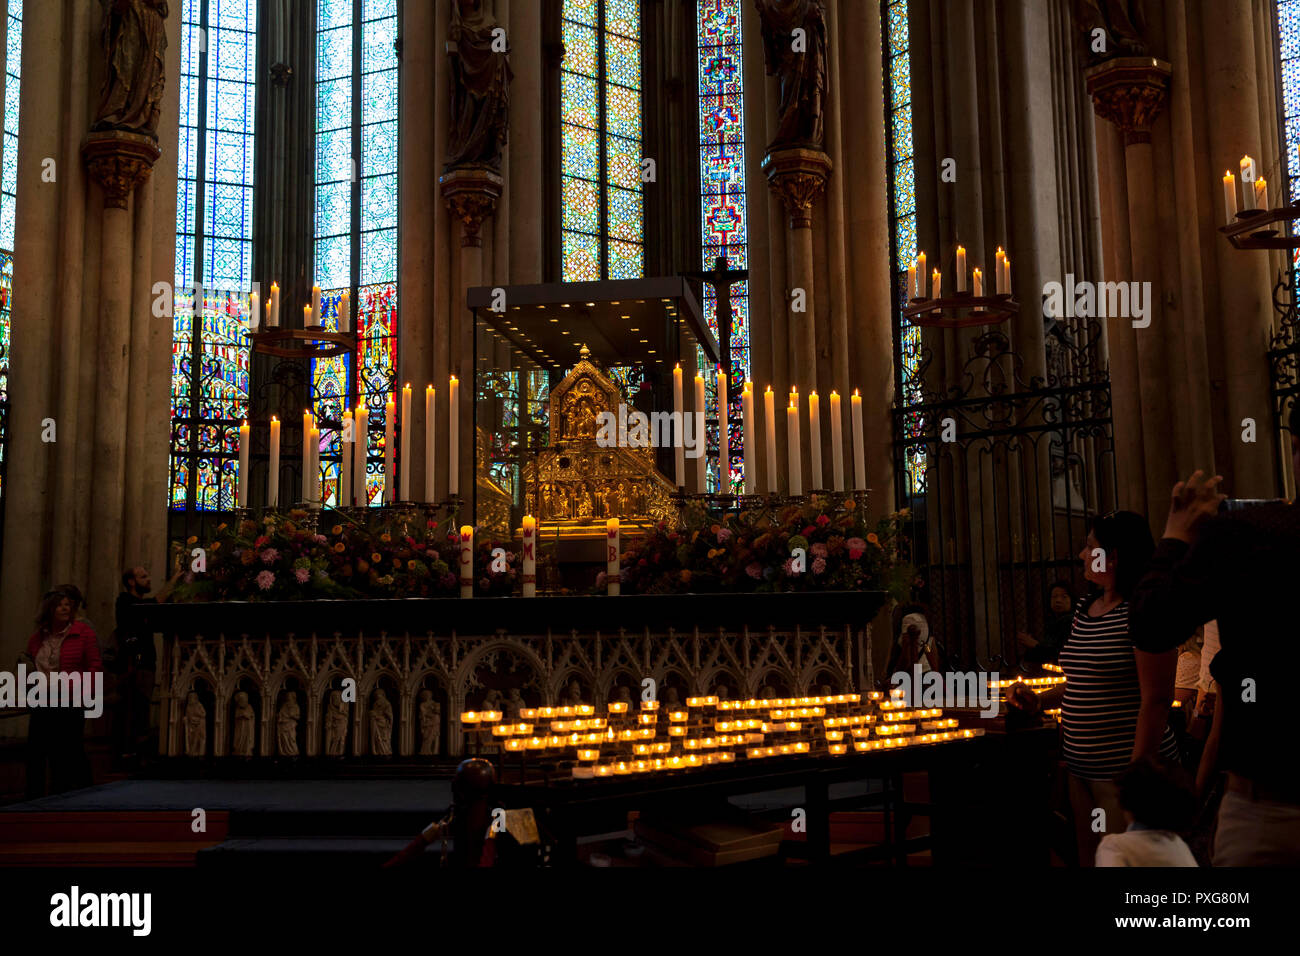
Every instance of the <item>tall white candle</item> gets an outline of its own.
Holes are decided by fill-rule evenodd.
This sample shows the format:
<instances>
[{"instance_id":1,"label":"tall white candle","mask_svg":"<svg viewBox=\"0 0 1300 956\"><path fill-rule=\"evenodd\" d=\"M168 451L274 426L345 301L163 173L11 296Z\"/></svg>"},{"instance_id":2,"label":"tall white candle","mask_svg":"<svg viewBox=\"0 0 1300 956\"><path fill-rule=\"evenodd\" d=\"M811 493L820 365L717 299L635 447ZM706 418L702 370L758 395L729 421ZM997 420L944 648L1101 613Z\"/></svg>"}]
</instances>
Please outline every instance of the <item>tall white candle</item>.
<instances>
[{"instance_id":1,"label":"tall white candle","mask_svg":"<svg viewBox=\"0 0 1300 956\"><path fill-rule=\"evenodd\" d=\"M1004 286L1006 295L1011 295L1012 291L1010 268L1010 260L1009 256L1004 256L1003 261Z\"/></svg>"},{"instance_id":2,"label":"tall white candle","mask_svg":"<svg viewBox=\"0 0 1300 956\"><path fill-rule=\"evenodd\" d=\"M961 293L966 292L966 252L963 246L959 245L957 249L956 284L956 292Z\"/></svg>"},{"instance_id":3,"label":"tall white candle","mask_svg":"<svg viewBox=\"0 0 1300 956\"><path fill-rule=\"evenodd\" d=\"M408 382L402 389L401 428L400 481L398 486L402 501L415 501L410 486L410 443L412 429L411 414L411 407L412 391Z\"/></svg>"},{"instance_id":4,"label":"tall white candle","mask_svg":"<svg viewBox=\"0 0 1300 956\"><path fill-rule=\"evenodd\" d=\"M699 454L695 461L696 481L696 489L698 494L704 494L707 490L706 482L707 478L707 441L702 430L696 437L696 442ZM702 375L697 372L694 382L694 405L695 421L701 423L705 421L705 381Z\"/></svg>"},{"instance_id":5,"label":"tall white candle","mask_svg":"<svg viewBox=\"0 0 1300 956\"><path fill-rule=\"evenodd\" d=\"M311 434L313 417L310 411L305 411L303 416L301 462L301 484L300 497L304 503L308 501L310 496L311 480Z\"/></svg>"},{"instance_id":6,"label":"tall white candle","mask_svg":"<svg viewBox=\"0 0 1300 956\"><path fill-rule=\"evenodd\" d=\"M353 414L350 409L345 409L342 416L342 431L340 435L339 493L336 500L336 508L350 507L352 503L353 453L356 446Z\"/></svg>"},{"instance_id":7,"label":"tall white candle","mask_svg":"<svg viewBox=\"0 0 1300 956\"><path fill-rule=\"evenodd\" d=\"M460 597L465 598L473 598L473 552L474 530L472 525L465 525L460 528L459 574L460 588Z\"/></svg>"},{"instance_id":8,"label":"tall white candle","mask_svg":"<svg viewBox=\"0 0 1300 956\"><path fill-rule=\"evenodd\" d=\"M459 415L458 398L459 384L457 378L454 374L450 376L448 396L449 417L448 438L449 442L448 453L448 463L449 469L448 488L450 496L457 496L459 489Z\"/></svg>"},{"instance_id":9,"label":"tall white candle","mask_svg":"<svg viewBox=\"0 0 1300 956\"><path fill-rule=\"evenodd\" d=\"M536 538L537 532L536 519L530 515L524 515L522 521L521 541L522 547L522 597L534 597L536 593Z\"/></svg>"},{"instance_id":10,"label":"tall white candle","mask_svg":"<svg viewBox=\"0 0 1300 956\"><path fill-rule=\"evenodd\" d=\"M1255 182L1255 207L1258 209L1269 209L1267 198L1266 183L1265 177L1259 176Z\"/></svg>"},{"instance_id":11,"label":"tall white candle","mask_svg":"<svg viewBox=\"0 0 1300 956\"><path fill-rule=\"evenodd\" d=\"M1000 295L1005 294L1004 281L1003 263L1005 256L1003 249L999 246L995 255L995 294Z\"/></svg>"},{"instance_id":12,"label":"tall white candle","mask_svg":"<svg viewBox=\"0 0 1300 956\"><path fill-rule=\"evenodd\" d=\"M431 503L435 502L435 444L436 428L435 409L436 390L430 383L426 386L425 417L426 430L425 439L425 467L424 502Z\"/></svg>"},{"instance_id":13,"label":"tall white candle","mask_svg":"<svg viewBox=\"0 0 1300 956\"><path fill-rule=\"evenodd\" d=\"M917 257L916 264L918 282L917 297L922 298L928 298L927 286L926 255L922 250Z\"/></svg>"},{"instance_id":14,"label":"tall white candle","mask_svg":"<svg viewBox=\"0 0 1300 956\"><path fill-rule=\"evenodd\" d=\"M1251 210L1256 208L1253 187L1255 176L1255 169L1254 160L1247 155L1240 160L1240 177L1242 185L1242 210Z\"/></svg>"},{"instance_id":15,"label":"tall white candle","mask_svg":"<svg viewBox=\"0 0 1300 956\"><path fill-rule=\"evenodd\" d=\"M776 451L776 421L774 407L774 394L770 385L766 389L764 395L765 426L766 436L766 463L768 494L775 494L777 490Z\"/></svg>"},{"instance_id":16,"label":"tall white candle","mask_svg":"<svg viewBox=\"0 0 1300 956\"><path fill-rule=\"evenodd\" d=\"M620 592L620 562L621 558L619 521L617 517L607 519L607 567L606 571L607 579L607 596L617 596Z\"/></svg>"},{"instance_id":17,"label":"tall white candle","mask_svg":"<svg viewBox=\"0 0 1300 956\"><path fill-rule=\"evenodd\" d=\"M313 426L310 433L311 448L310 453L310 466L308 496L307 500L309 508L319 508L322 496L322 485L319 462L320 430L313 421Z\"/></svg>"},{"instance_id":18,"label":"tall white candle","mask_svg":"<svg viewBox=\"0 0 1300 956\"><path fill-rule=\"evenodd\" d=\"M385 404L385 436L384 459L384 488L383 499L384 503L390 503L395 500L396 458L395 438L396 422L396 403L390 395Z\"/></svg>"},{"instance_id":19,"label":"tall white candle","mask_svg":"<svg viewBox=\"0 0 1300 956\"><path fill-rule=\"evenodd\" d=\"M358 506L366 507L370 504L367 480L367 471L369 452L369 411L364 399L358 404L354 417L354 429L356 437L356 445L354 449L354 496Z\"/></svg>"},{"instance_id":20,"label":"tall white candle","mask_svg":"<svg viewBox=\"0 0 1300 956\"><path fill-rule=\"evenodd\" d=\"M755 493L757 453L754 446L756 438L754 422L754 399L751 381L746 381L742 390L742 399L744 474L744 483L743 487L745 495L751 495Z\"/></svg>"},{"instance_id":21,"label":"tall white candle","mask_svg":"<svg viewBox=\"0 0 1300 956\"><path fill-rule=\"evenodd\" d=\"M977 267L973 269L973 296L978 298L983 296L983 275L981 269Z\"/></svg>"},{"instance_id":22,"label":"tall white candle","mask_svg":"<svg viewBox=\"0 0 1300 956\"><path fill-rule=\"evenodd\" d=\"M719 479L718 494L729 494L731 490L730 483L730 455L728 425L728 385L726 373L720 367L717 374L717 384L719 447L718 459Z\"/></svg>"},{"instance_id":23,"label":"tall white candle","mask_svg":"<svg viewBox=\"0 0 1300 956\"><path fill-rule=\"evenodd\" d=\"M932 283L931 296L936 299L941 298L941 272L937 267L932 274Z\"/></svg>"},{"instance_id":24,"label":"tall white candle","mask_svg":"<svg viewBox=\"0 0 1300 956\"><path fill-rule=\"evenodd\" d=\"M833 491L840 492L845 491L844 474L844 459L842 429L842 418L841 399L837 391L832 390L830 397L830 410L832 441L832 453Z\"/></svg>"},{"instance_id":25,"label":"tall white candle","mask_svg":"<svg viewBox=\"0 0 1300 956\"><path fill-rule=\"evenodd\" d=\"M1224 172L1223 183L1226 217L1226 221L1231 225L1237 214L1236 177L1229 171Z\"/></svg>"},{"instance_id":26,"label":"tall white candle","mask_svg":"<svg viewBox=\"0 0 1300 956\"><path fill-rule=\"evenodd\" d=\"M258 332L261 321L261 306L258 292L254 291L250 293L247 318L248 328L249 332Z\"/></svg>"},{"instance_id":27,"label":"tall white candle","mask_svg":"<svg viewBox=\"0 0 1300 956\"><path fill-rule=\"evenodd\" d=\"M674 421L677 427L677 432L674 436L674 483L679 490L685 487L685 466L683 432L685 421L682 369L678 362L673 371L673 401Z\"/></svg>"},{"instance_id":28,"label":"tall white candle","mask_svg":"<svg viewBox=\"0 0 1300 956\"><path fill-rule=\"evenodd\" d=\"M853 425L855 484L855 490L861 491L866 489L864 435L861 399L858 388L851 397L851 412Z\"/></svg>"},{"instance_id":29,"label":"tall white candle","mask_svg":"<svg viewBox=\"0 0 1300 956\"><path fill-rule=\"evenodd\" d=\"M350 293L345 289L341 294L339 301L338 312L338 320L337 324L339 333L348 332L350 328Z\"/></svg>"},{"instance_id":30,"label":"tall white candle","mask_svg":"<svg viewBox=\"0 0 1300 956\"><path fill-rule=\"evenodd\" d=\"M276 417L272 416L270 424L270 440L269 444L270 454L268 477L268 495L267 502L269 507L274 508L279 507L280 440L280 423Z\"/></svg>"},{"instance_id":31,"label":"tall white candle","mask_svg":"<svg viewBox=\"0 0 1300 956\"><path fill-rule=\"evenodd\" d=\"M244 421L239 428L239 440L238 463L239 471L237 507L244 509L250 507L249 498L249 450L250 428L248 422Z\"/></svg>"},{"instance_id":32,"label":"tall white candle","mask_svg":"<svg viewBox=\"0 0 1300 956\"><path fill-rule=\"evenodd\" d=\"M907 285L906 289L908 299L913 298L917 296L916 281L916 259L913 259L909 264L908 268Z\"/></svg>"},{"instance_id":33,"label":"tall white candle","mask_svg":"<svg viewBox=\"0 0 1300 956\"><path fill-rule=\"evenodd\" d=\"M814 389L810 394L808 404L810 428L809 433L810 455L810 491L815 491L823 489L822 451L821 441L819 397Z\"/></svg>"},{"instance_id":34,"label":"tall white candle","mask_svg":"<svg viewBox=\"0 0 1300 956\"><path fill-rule=\"evenodd\" d=\"M266 324L268 328L278 327L279 323L280 291L277 282L272 282L268 314Z\"/></svg>"},{"instance_id":35,"label":"tall white candle","mask_svg":"<svg viewBox=\"0 0 1300 956\"><path fill-rule=\"evenodd\" d=\"M788 471L789 494L796 497L802 495L802 479L799 414L799 409L792 397L787 409Z\"/></svg>"},{"instance_id":36,"label":"tall white candle","mask_svg":"<svg viewBox=\"0 0 1300 956\"><path fill-rule=\"evenodd\" d=\"M314 284L312 290L311 297L310 324L313 326L321 326L321 293L320 286Z\"/></svg>"}]
</instances>

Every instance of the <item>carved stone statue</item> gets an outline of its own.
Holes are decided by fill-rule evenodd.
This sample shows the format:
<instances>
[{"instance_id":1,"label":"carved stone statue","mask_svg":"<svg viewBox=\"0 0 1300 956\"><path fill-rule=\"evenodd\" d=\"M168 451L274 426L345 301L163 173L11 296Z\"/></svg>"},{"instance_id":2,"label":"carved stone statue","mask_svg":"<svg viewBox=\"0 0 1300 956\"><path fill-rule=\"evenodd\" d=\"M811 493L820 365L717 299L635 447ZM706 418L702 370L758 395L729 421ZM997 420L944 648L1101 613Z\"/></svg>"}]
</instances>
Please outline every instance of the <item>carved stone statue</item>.
<instances>
[{"instance_id":1,"label":"carved stone statue","mask_svg":"<svg viewBox=\"0 0 1300 956\"><path fill-rule=\"evenodd\" d=\"M1144 36L1146 25L1142 0L1074 0L1072 14L1081 39L1083 53L1088 65L1094 65L1117 57L1148 56L1149 48ZM1095 49L1093 33L1097 28L1105 31L1104 50Z\"/></svg>"},{"instance_id":2,"label":"carved stone statue","mask_svg":"<svg viewBox=\"0 0 1300 956\"><path fill-rule=\"evenodd\" d=\"M425 689L420 691L419 700L419 721L421 733L421 743L419 753L423 755L437 755L440 750L441 706L439 702L433 699L432 690Z\"/></svg>"},{"instance_id":3,"label":"carved stone statue","mask_svg":"<svg viewBox=\"0 0 1300 956\"><path fill-rule=\"evenodd\" d=\"M297 729L301 714L296 692L291 691L286 693L277 713L277 735L278 751L281 756L298 756Z\"/></svg>"},{"instance_id":4,"label":"carved stone statue","mask_svg":"<svg viewBox=\"0 0 1300 956\"><path fill-rule=\"evenodd\" d=\"M488 711L501 712L503 709L503 697L500 691L495 689L490 689L485 695L483 704L481 710Z\"/></svg>"},{"instance_id":5,"label":"carved stone statue","mask_svg":"<svg viewBox=\"0 0 1300 956\"><path fill-rule=\"evenodd\" d=\"M576 679L570 681L567 687L563 703L567 706L576 706L582 703L582 694L580 686Z\"/></svg>"},{"instance_id":6,"label":"carved stone statue","mask_svg":"<svg viewBox=\"0 0 1300 956\"><path fill-rule=\"evenodd\" d=\"M511 688L505 704L505 714L508 719L514 721L519 721L521 714L521 710L525 708L526 704L521 695L519 688Z\"/></svg>"},{"instance_id":7,"label":"carved stone statue","mask_svg":"<svg viewBox=\"0 0 1300 956\"><path fill-rule=\"evenodd\" d=\"M341 690L335 689L331 693L326 715L326 725L325 752L327 756L340 756L344 754L347 731L348 709Z\"/></svg>"},{"instance_id":8,"label":"carved stone statue","mask_svg":"<svg viewBox=\"0 0 1300 956\"><path fill-rule=\"evenodd\" d=\"M103 13L101 40L104 51L106 71L100 102L91 127L93 131L120 130L150 136L156 140L161 101L165 84L165 52L167 48L165 21L169 12L166 0L100 0Z\"/></svg>"},{"instance_id":9,"label":"carved stone statue","mask_svg":"<svg viewBox=\"0 0 1300 956\"><path fill-rule=\"evenodd\" d=\"M256 714L245 691L238 691L235 695L234 718L232 748L232 755L240 757L252 757L254 749L254 735Z\"/></svg>"},{"instance_id":10,"label":"carved stone statue","mask_svg":"<svg viewBox=\"0 0 1300 956\"><path fill-rule=\"evenodd\" d=\"M612 700L618 703L631 703L632 698L631 691L628 687L620 685L615 689L615 693Z\"/></svg>"},{"instance_id":11,"label":"carved stone statue","mask_svg":"<svg viewBox=\"0 0 1300 956\"><path fill-rule=\"evenodd\" d=\"M663 704L664 708L668 710L680 709L680 697L676 688L669 686L665 692L665 698Z\"/></svg>"},{"instance_id":12,"label":"carved stone statue","mask_svg":"<svg viewBox=\"0 0 1300 956\"><path fill-rule=\"evenodd\" d=\"M392 706L382 688L376 688L372 696L370 721L371 753L378 756L392 756L391 740L393 723L393 713Z\"/></svg>"},{"instance_id":13,"label":"carved stone statue","mask_svg":"<svg viewBox=\"0 0 1300 956\"><path fill-rule=\"evenodd\" d=\"M768 150L800 147L819 151L823 149L824 98L827 86L825 9L823 0L756 0L764 43L767 75L779 77L780 99L777 128Z\"/></svg>"},{"instance_id":14,"label":"carved stone statue","mask_svg":"<svg viewBox=\"0 0 1300 956\"><path fill-rule=\"evenodd\" d=\"M507 135L509 107L509 86L513 76L509 64L504 31L499 31L495 19L483 9L482 0L453 0L447 51L450 59L452 96L445 170L458 166L477 165L499 171Z\"/></svg>"},{"instance_id":15,"label":"carved stone statue","mask_svg":"<svg viewBox=\"0 0 1300 956\"><path fill-rule=\"evenodd\" d=\"M204 756L206 752L206 710L195 691L188 692L184 718L185 740L185 752L187 756Z\"/></svg>"}]
</instances>

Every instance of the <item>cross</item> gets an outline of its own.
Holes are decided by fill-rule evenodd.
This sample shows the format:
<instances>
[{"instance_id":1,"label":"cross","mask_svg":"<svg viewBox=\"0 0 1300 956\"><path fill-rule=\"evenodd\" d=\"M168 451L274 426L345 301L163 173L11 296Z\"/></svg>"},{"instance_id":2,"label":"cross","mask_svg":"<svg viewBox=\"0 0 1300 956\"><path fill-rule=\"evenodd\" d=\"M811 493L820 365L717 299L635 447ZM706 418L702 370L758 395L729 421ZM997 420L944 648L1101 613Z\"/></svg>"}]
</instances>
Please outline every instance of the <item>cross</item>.
<instances>
[{"instance_id":1,"label":"cross","mask_svg":"<svg viewBox=\"0 0 1300 956\"><path fill-rule=\"evenodd\" d=\"M736 282L748 279L749 274L747 269L729 269L726 256L717 256L713 270L708 271L682 272L683 277L698 279L712 286L715 292L716 304L716 323L718 328L721 364L722 371L726 374L728 382L731 383L731 348L732 314L730 298L730 287Z\"/></svg>"}]
</instances>

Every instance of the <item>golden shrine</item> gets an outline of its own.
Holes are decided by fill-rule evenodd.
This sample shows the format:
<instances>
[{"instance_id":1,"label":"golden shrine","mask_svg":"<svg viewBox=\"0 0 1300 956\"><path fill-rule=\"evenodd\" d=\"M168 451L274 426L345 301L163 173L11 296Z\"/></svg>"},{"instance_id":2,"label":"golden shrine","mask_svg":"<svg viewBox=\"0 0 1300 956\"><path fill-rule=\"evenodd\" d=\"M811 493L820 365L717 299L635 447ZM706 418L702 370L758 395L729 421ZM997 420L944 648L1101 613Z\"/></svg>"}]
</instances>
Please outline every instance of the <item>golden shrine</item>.
<instances>
[{"instance_id":1,"label":"golden shrine","mask_svg":"<svg viewBox=\"0 0 1300 956\"><path fill-rule=\"evenodd\" d=\"M551 425L549 445L522 469L529 511L543 524L558 529L562 537L604 533L603 521L617 517L624 524L650 523L669 518L674 512L671 506L672 482L655 468L653 448L601 443L601 415L608 412L616 418L625 399L618 385L593 362L588 348L582 347L578 363L550 393Z\"/></svg>"}]
</instances>

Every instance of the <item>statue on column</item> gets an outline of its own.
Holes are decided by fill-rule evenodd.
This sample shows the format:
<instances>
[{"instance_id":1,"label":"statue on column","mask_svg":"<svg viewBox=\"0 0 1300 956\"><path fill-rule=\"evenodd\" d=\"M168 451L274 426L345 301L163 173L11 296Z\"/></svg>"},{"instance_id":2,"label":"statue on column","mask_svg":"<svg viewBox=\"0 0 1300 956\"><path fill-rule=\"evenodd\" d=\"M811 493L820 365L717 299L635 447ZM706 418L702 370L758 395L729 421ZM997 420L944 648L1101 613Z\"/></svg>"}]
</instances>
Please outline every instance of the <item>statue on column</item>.
<instances>
[{"instance_id":1,"label":"statue on column","mask_svg":"<svg viewBox=\"0 0 1300 956\"><path fill-rule=\"evenodd\" d=\"M190 691L187 696L187 700L184 716L185 738L185 752L187 756L198 757L204 756L206 751L206 710L195 691Z\"/></svg>"},{"instance_id":2,"label":"statue on column","mask_svg":"<svg viewBox=\"0 0 1300 956\"><path fill-rule=\"evenodd\" d=\"M100 0L103 11L101 35L106 71L100 102L91 126L92 131L120 130L148 136L156 140L161 101L165 85L165 53L167 46L165 22L169 12L166 0Z\"/></svg>"},{"instance_id":3,"label":"statue on column","mask_svg":"<svg viewBox=\"0 0 1300 956\"><path fill-rule=\"evenodd\" d=\"M513 76L508 60L508 49L504 31L483 8L482 0L452 0L452 14L447 49L451 62L451 119L444 170L466 165L483 166L499 172L507 136L509 105L509 86Z\"/></svg>"},{"instance_id":4,"label":"statue on column","mask_svg":"<svg viewBox=\"0 0 1300 956\"><path fill-rule=\"evenodd\" d=\"M1117 57L1145 56L1150 53L1144 35L1146 25L1142 0L1074 0L1073 15L1076 26L1081 32L1084 55L1088 65L1092 66ZM1104 49L1098 50L1093 35L1098 28L1105 32Z\"/></svg>"},{"instance_id":5,"label":"statue on column","mask_svg":"<svg viewBox=\"0 0 1300 956\"><path fill-rule=\"evenodd\" d=\"M780 99L777 130L769 146L770 151L802 147L820 152L824 149L824 99L827 87L826 34L824 0L755 0L759 15L765 51L766 73L780 80Z\"/></svg>"},{"instance_id":6,"label":"statue on column","mask_svg":"<svg viewBox=\"0 0 1300 956\"><path fill-rule=\"evenodd\" d=\"M281 756L298 756L297 729L301 714L296 692L288 691L277 712L277 735L278 749Z\"/></svg>"},{"instance_id":7,"label":"statue on column","mask_svg":"<svg viewBox=\"0 0 1300 956\"><path fill-rule=\"evenodd\" d=\"M341 690L335 689L331 693L326 714L326 728L325 751L326 756L343 756L346 742L348 715L348 709Z\"/></svg>"}]
</instances>

